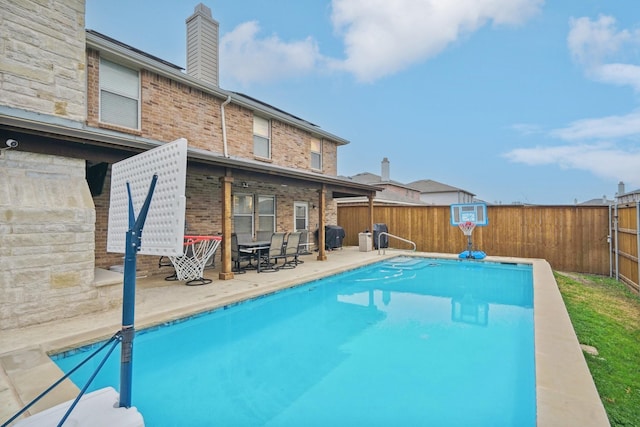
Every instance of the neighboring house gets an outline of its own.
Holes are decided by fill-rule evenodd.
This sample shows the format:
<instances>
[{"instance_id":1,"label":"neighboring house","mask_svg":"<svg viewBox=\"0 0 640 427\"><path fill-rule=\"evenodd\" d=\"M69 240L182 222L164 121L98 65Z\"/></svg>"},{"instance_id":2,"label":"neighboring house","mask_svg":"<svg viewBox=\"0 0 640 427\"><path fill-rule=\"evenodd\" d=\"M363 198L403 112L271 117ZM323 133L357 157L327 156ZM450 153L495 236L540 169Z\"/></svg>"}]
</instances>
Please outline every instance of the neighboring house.
<instances>
[{"instance_id":1,"label":"neighboring house","mask_svg":"<svg viewBox=\"0 0 640 427\"><path fill-rule=\"evenodd\" d=\"M583 202L577 203L576 204L580 206L609 206L615 203L614 202L614 201L606 198L606 194L605 196L604 194L602 198L597 198L588 200Z\"/></svg>"},{"instance_id":2,"label":"neighboring house","mask_svg":"<svg viewBox=\"0 0 640 427\"><path fill-rule=\"evenodd\" d=\"M432 180L426 179L412 182L407 185L415 189L420 192L421 201L426 204L435 205L448 205L462 203L472 203L476 201L474 194L462 189L458 188Z\"/></svg>"},{"instance_id":3,"label":"neighboring house","mask_svg":"<svg viewBox=\"0 0 640 427\"><path fill-rule=\"evenodd\" d=\"M374 199L375 205L420 205L424 204L420 199L420 193L416 189L396 181L390 180L390 161L385 157L382 162L381 167L381 176L366 172L355 175L347 178L354 182L372 185L382 188L382 190L377 192ZM338 201L339 204L358 204L368 202L367 197L355 197L353 198L345 198Z\"/></svg>"},{"instance_id":4,"label":"neighboring house","mask_svg":"<svg viewBox=\"0 0 640 427\"><path fill-rule=\"evenodd\" d=\"M467 191L431 180L420 180L405 184L390 179L390 161L385 156L381 163L381 175L365 172L348 177L351 181L365 184L374 185L383 189L377 192L373 202L377 205L448 205L460 203L470 203L477 202L474 194ZM338 201L339 204L359 204L368 203L367 197L354 197L352 198L344 198Z\"/></svg>"},{"instance_id":5,"label":"neighboring house","mask_svg":"<svg viewBox=\"0 0 640 427\"><path fill-rule=\"evenodd\" d=\"M616 194L616 198L615 203L620 204L635 203L640 202L640 189L628 192L625 191L625 184L621 181L618 185L618 191Z\"/></svg>"},{"instance_id":6,"label":"neighboring house","mask_svg":"<svg viewBox=\"0 0 640 427\"><path fill-rule=\"evenodd\" d=\"M187 21L187 70L84 27L85 0L64 0L53 2L0 0L3 60L0 69L0 141L18 140L18 147L0 151L0 279L0 328L9 328L106 309L121 300L121 286L101 285L94 280L96 268L107 269L122 262L122 254L106 253L106 244L111 164L178 138L186 138L189 144L186 189L186 232L204 235L223 234L221 279L232 278L229 237L233 231L251 233L322 228L337 221L337 200L344 197L373 197L379 188L337 177L337 149L350 142L295 116L243 94L223 90L218 87L218 23L212 18L210 9L200 3ZM158 268L157 257L138 256L138 268L146 273ZM324 244L319 245L318 259L325 259Z\"/></svg>"}]
</instances>

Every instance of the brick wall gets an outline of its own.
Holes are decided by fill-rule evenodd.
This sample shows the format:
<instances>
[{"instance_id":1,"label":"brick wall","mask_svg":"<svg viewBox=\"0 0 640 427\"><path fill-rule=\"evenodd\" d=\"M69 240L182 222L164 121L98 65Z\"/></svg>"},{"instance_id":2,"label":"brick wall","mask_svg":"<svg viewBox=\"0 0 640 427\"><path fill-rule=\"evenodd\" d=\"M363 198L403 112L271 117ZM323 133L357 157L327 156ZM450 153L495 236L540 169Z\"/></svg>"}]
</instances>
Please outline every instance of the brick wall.
<instances>
[{"instance_id":1,"label":"brick wall","mask_svg":"<svg viewBox=\"0 0 640 427\"><path fill-rule=\"evenodd\" d=\"M90 49L87 53L87 94L88 110L87 123L92 126L108 128L161 141L169 142L183 137L188 140L189 146L211 151L219 154L224 152L222 132L221 105L225 100L175 81L144 70L140 73L142 98L141 109L141 130L135 130L99 123L99 54ZM254 160L259 160L275 165L311 171L311 133L275 119L271 120L271 134L272 159L256 158L253 154L253 112L232 103L225 106L225 119L228 155ZM337 145L326 138L323 142L323 173L333 176L337 175Z\"/></svg>"},{"instance_id":2,"label":"brick wall","mask_svg":"<svg viewBox=\"0 0 640 427\"><path fill-rule=\"evenodd\" d=\"M48 2L33 0L0 0L1 17L0 22L0 50L2 57L0 64L0 91L2 95L2 104L35 112L63 117L72 120L83 121L86 116L85 109L85 0L60 0L55 2L55 7L51 7Z\"/></svg>"},{"instance_id":3,"label":"brick wall","mask_svg":"<svg viewBox=\"0 0 640 427\"><path fill-rule=\"evenodd\" d=\"M186 234L215 235L222 232L221 217L222 213L221 200L221 186L217 174L201 171L190 170L187 174L186 189ZM294 202L307 202L309 209L309 230L313 233L319 225L318 189L301 186L269 183L241 174L235 177L231 192L256 195L268 195L276 197L276 231L294 231ZM109 200L109 175L107 177L103 194L94 198L96 208L95 247L96 266L107 269L111 266L123 264L122 254L106 253L106 246ZM137 259L137 268L140 274L158 274L164 272L170 273L170 268L159 268L158 257L139 255ZM337 218L336 205L332 199L327 198L327 224L336 224ZM220 251L215 259L220 261ZM242 186L243 181L247 184L246 188ZM255 216L257 229L257 212Z\"/></svg>"}]
</instances>

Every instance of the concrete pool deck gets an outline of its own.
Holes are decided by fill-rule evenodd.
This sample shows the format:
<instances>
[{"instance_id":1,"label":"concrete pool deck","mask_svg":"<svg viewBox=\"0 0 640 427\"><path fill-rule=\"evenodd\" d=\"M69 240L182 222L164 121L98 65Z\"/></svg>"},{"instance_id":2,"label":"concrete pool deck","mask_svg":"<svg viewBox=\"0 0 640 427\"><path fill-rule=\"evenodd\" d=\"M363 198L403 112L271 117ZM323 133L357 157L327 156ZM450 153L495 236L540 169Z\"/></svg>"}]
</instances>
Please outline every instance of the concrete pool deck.
<instances>
[{"instance_id":1,"label":"concrete pool deck","mask_svg":"<svg viewBox=\"0 0 640 427\"><path fill-rule=\"evenodd\" d=\"M487 257L486 261L533 264L534 298L537 416L538 427L578 425L588 427L602 427L610 425L587 366L549 265L545 260L496 257ZM316 261L316 253L302 257L305 262L294 269L258 274L254 271L234 276L233 280L219 281L215 269L205 270L205 276L214 279L211 284L192 287L179 282L164 280L166 272L137 280L136 301L136 329L142 329L220 307L391 257L405 254L444 258L458 258L452 255L387 250L385 255L379 255L377 251L360 252L358 247L346 247L340 250L329 252L327 261ZM4 422L44 390L61 377L62 373L47 355L109 338L121 328L121 307L112 310L23 328L0 331L0 422ZM33 407L28 413L33 414L76 397L78 389L71 381L66 381Z\"/></svg>"}]
</instances>

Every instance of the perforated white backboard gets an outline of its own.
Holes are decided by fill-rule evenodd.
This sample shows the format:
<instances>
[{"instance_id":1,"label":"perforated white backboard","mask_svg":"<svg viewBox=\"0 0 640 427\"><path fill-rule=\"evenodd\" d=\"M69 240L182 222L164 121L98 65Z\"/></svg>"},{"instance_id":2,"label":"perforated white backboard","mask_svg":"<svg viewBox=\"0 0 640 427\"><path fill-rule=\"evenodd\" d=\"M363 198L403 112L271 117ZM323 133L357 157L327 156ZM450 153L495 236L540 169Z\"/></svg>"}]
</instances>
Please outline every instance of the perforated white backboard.
<instances>
[{"instance_id":1,"label":"perforated white backboard","mask_svg":"<svg viewBox=\"0 0 640 427\"><path fill-rule=\"evenodd\" d=\"M183 246L186 200L185 195L187 152L187 139L181 138L119 162L112 165L107 245L107 252L125 253L125 241L129 226L127 181L130 185L135 216L137 218L147 196L154 174L159 175L149 208L141 239L140 254L166 256L183 254Z\"/></svg>"}]
</instances>

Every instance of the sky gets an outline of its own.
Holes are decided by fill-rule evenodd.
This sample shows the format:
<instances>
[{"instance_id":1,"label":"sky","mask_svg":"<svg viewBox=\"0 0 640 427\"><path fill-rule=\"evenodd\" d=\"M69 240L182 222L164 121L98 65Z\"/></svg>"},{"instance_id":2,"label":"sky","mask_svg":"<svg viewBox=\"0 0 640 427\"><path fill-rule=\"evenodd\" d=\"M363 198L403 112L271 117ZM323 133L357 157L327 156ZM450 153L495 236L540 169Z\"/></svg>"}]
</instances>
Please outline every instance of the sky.
<instances>
[{"instance_id":1,"label":"sky","mask_svg":"<svg viewBox=\"0 0 640 427\"><path fill-rule=\"evenodd\" d=\"M620 181L627 191L640 189L640 8L635 0L385 0L203 0L220 26L220 88L244 93L315 124L325 130L351 142L338 150L338 175L350 176L367 171L380 175L383 157L390 160L390 179L404 184L427 178L468 191L487 203L572 204L600 198L614 199ZM200 1L170 0L86 0L86 27L186 68L186 20Z\"/></svg>"}]
</instances>

